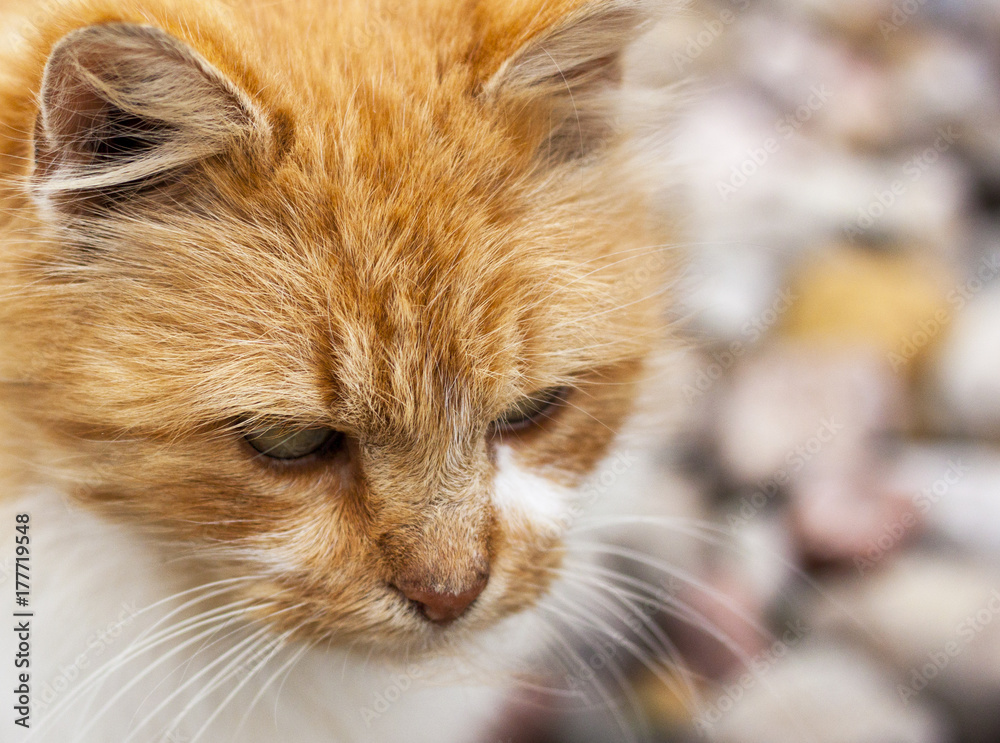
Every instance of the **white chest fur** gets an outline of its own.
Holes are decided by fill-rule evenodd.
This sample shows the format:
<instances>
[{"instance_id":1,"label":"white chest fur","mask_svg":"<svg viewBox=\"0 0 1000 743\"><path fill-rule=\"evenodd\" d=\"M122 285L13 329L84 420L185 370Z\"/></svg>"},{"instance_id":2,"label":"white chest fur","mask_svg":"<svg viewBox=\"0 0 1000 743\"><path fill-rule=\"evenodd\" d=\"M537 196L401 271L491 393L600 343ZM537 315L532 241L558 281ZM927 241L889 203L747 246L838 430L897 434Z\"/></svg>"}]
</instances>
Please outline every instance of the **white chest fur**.
<instances>
[{"instance_id":1,"label":"white chest fur","mask_svg":"<svg viewBox=\"0 0 1000 743\"><path fill-rule=\"evenodd\" d=\"M326 649L290 646L275 650L269 630L222 619L221 613L199 620L192 618L211 604L202 602L177 610L203 594L182 592L191 588L182 571L123 528L105 522L69 504L56 492L43 492L5 503L0 513L0 576L5 625L14 620L16 513L30 513L30 616L16 619L28 623L29 667L13 666L21 639L9 629L0 636L3 688L8 691L0 740L45 743L220 743L231 740L246 743L360 741L474 741L501 697L503 689L481 685L446 686L435 681L436 671L418 663L387 670L384 664ZM14 724L15 691L20 673L28 673L32 704L28 730Z\"/></svg>"}]
</instances>

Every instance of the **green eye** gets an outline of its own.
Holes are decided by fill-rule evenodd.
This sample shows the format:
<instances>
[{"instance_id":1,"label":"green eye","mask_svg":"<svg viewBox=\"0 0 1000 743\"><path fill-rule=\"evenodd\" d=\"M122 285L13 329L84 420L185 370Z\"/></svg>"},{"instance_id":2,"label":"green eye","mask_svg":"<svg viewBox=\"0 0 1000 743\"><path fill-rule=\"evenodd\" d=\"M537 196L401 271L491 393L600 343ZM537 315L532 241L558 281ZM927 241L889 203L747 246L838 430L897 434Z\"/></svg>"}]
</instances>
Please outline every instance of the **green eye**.
<instances>
[{"instance_id":1,"label":"green eye","mask_svg":"<svg viewBox=\"0 0 1000 743\"><path fill-rule=\"evenodd\" d=\"M287 425L278 425L267 427L254 427L247 430L245 437L249 444L260 453L271 458L283 460L299 459L314 453L325 447L339 433L327 428L297 428Z\"/></svg>"},{"instance_id":2,"label":"green eye","mask_svg":"<svg viewBox=\"0 0 1000 743\"><path fill-rule=\"evenodd\" d=\"M525 429L547 417L551 416L555 409L564 402L569 392L569 387L561 386L546 389L528 396L519 401L493 422L493 427L497 432L504 433L520 431Z\"/></svg>"}]
</instances>

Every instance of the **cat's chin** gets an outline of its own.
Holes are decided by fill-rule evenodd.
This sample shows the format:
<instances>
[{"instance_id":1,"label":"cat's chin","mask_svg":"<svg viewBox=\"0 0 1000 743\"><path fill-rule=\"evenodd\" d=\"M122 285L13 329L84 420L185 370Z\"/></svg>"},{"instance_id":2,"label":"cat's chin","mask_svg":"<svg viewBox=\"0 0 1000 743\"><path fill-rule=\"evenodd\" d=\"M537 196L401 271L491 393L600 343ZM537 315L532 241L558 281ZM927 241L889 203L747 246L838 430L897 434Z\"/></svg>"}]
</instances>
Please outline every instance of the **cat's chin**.
<instances>
[{"instance_id":1,"label":"cat's chin","mask_svg":"<svg viewBox=\"0 0 1000 743\"><path fill-rule=\"evenodd\" d=\"M247 612L248 619L271 627L274 633L296 642L341 649L391 661L424 661L443 657L457 659L479 654L484 644L492 644L512 635L521 637L514 645L525 644L523 626L531 623L534 608L547 592L545 586L534 586L530 593L509 589L508 581L498 580L465 613L450 622L431 622L419 608L390 588L373 588L355 602L329 603L294 595L287 588L268 583L253 585L240 592L254 607Z\"/></svg>"},{"instance_id":2,"label":"cat's chin","mask_svg":"<svg viewBox=\"0 0 1000 743\"><path fill-rule=\"evenodd\" d=\"M540 620L535 606L526 606L520 611L477 621L473 616L466 622L458 621L445 626L415 627L410 637L400 636L390 640L380 633L345 643L342 638L329 638L327 642L333 651L340 650L364 663L376 658L393 668L416 663L432 671L440 679L451 683L496 682L501 675L525 672L530 666L530 660L545 649L547 637L540 627Z\"/></svg>"}]
</instances>

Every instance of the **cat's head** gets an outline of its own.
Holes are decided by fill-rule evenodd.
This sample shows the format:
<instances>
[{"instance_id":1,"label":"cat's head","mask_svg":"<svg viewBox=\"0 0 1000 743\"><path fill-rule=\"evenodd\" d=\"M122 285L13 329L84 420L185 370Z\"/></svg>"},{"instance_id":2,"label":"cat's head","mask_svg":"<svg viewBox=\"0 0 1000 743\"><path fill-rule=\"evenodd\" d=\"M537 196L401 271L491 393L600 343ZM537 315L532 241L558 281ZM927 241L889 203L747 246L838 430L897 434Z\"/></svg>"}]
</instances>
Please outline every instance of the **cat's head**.
<instances>
[{"instance_id":1,"label":"cat's head","mask_svg":"<svg viewBox=\"0 0 1000 743\"><path fill-rule=\"evenodd\" d=\"M607 455L633 401L635 386L657 332L659 268L640 186L626 166L617 99L622 51L648 18L646 3L630 0L422 3L366 19L374 5L317 3L310 18L295 18L295 4L254 3L227 20L170 7L144 15L64 18L39 37L37 81L25 175L34 222L18 222L17 295L6 302L7 343L28 391L14 401L34 428L42 473L61 477L76 497L110 515L151 527L176 554L246 581L238 585L279 628L384 648L429 646L455 628L477 629L531 606L558 574L562 542L585 479Z\"/></svg>"}]
</instances>

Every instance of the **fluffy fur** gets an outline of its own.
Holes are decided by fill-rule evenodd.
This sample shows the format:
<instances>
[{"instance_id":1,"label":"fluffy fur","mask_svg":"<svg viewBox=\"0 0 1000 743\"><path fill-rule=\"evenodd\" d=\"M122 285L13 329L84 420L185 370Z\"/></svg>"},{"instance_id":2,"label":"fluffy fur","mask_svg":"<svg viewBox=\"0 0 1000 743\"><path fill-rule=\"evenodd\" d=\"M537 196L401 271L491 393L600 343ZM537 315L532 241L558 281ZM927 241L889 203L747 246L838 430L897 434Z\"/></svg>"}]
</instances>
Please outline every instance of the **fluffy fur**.
<instances>
[{"instance_id":1,"label":"fluffy fur","mask_svg":"<svg viewBox=\"0 0 1000 743\"><path fill-rule=\"evenodd\" d=\"M2 0L0 8L25 31L0 51L0 259L3 263L0 338L10 511L38 510L33 529L49 550L36 592L54 627L81 610L85 627L100 626L118 603L115 574L129 565L123 584L148 603L214 580L231 581L220 595L188 610L238 605L248 648L340 647L305 654L315 681L298 683L297 740L404 739L336 711L344 705L316 693L364 695L384 682L366 665L461 655L540 601L557 572L580 486L610 452L658 335L660 266L646 208L646 185L632 172L620 105L621 51L649 20L650 8L638 0L321 1L216 3L92 0L34 7ZM257 455L242 438L248 423L277 421L344 431L347 444L336 456L283 465ZM457 594L485 576L489 584L470 610L447 628L427 622L394 586L410 582ZM171 718L220 741L233 722L183 703L210 675L156 711L133 740L161 740ZM551 418L520 434L498 435L490 424L520 400L561 385L573 391ZM120 740L151 687L84 733L70 713L64 732L40 732L39 740ZM81 584L108 582L95 606L52 581L76 558ZM274 740L275 731L252 725L240 740ZM195 668L240 658L219 652L193 660ZM431 724L406 739L451 739ZM415 705L399 703L389 717L414 721ZM442 713L487 709L486 698ZM457 721L454 740L475 736ZM224 701L232 682L215 684ZM65 494L69 512L53 504Z\"/></svg>"}]
</instances>

